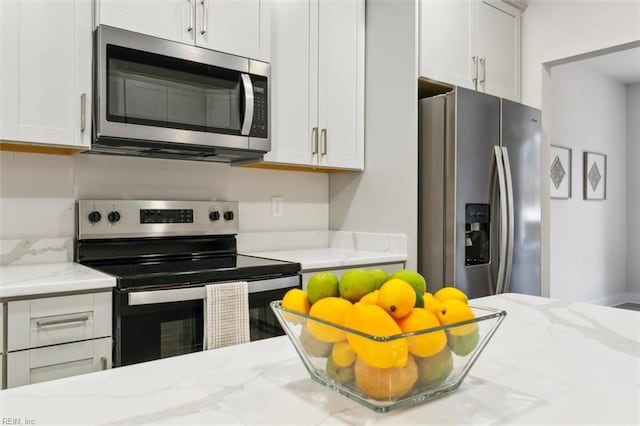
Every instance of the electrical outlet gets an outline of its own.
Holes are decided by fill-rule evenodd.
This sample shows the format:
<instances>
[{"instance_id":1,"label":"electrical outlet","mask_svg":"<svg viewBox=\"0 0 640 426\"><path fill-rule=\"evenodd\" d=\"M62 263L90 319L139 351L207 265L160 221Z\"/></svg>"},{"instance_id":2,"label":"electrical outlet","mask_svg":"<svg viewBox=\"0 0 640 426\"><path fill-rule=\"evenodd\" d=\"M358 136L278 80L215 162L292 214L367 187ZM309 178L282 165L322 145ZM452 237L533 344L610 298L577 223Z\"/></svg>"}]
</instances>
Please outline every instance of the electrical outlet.
<instances>
[{"instance_id":1,"label":"electrical outlet","mask_svg":"<svg viewBox=\"0 0 640 426\"><path fill-rule=\"evenodd\" d=\"M284 212L284 197L280 196L272 196L272 216L275 217L282 217Z\"/></svg>"}]
</instances>

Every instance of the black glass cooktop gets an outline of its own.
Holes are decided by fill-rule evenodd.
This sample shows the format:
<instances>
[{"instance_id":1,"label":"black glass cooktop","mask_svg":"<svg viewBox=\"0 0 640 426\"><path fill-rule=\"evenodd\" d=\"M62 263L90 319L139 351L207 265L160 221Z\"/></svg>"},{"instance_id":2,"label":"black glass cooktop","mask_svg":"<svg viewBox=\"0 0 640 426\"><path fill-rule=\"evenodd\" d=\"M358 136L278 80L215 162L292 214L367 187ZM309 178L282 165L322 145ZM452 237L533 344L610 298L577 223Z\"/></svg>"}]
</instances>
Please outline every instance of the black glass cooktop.
<instances>
[{"instance_id":1,"label":"black glass cooktop","mask_svg":"<svg viewBox=\"0 0 640 426\"><path fill-rule=\"evenodd\" d=\"M90 265L95 269L113 276L118 279L117 288L124 289L154 287L171 287L234 280L241 280L252 281L298 274L301 268L299 263L290 262L245 255L226 255L216 257L175 260L151 261L146 262L102 265Z\"/></svg>"}]
</instances>

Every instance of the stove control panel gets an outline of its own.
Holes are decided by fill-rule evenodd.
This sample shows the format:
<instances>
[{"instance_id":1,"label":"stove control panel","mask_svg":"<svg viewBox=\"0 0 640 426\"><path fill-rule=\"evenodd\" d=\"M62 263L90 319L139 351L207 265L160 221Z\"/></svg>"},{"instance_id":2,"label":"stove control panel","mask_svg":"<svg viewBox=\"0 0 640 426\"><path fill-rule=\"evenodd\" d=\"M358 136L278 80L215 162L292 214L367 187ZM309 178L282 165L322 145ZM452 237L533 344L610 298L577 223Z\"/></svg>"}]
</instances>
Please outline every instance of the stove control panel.
<instances>
[{"instance_id":1,"label":"stove control panel","mask_svg":"<svg viewBox=\"0 0 640 426\"><path fill-rule=\"evenodd\" d=\"M237 202L231 201L169 201L147 200L78 200L77 205L77 235L79 239L116 238L170 236L209 235L238 234L238 209Z\"/></svg>"}]
</instances>

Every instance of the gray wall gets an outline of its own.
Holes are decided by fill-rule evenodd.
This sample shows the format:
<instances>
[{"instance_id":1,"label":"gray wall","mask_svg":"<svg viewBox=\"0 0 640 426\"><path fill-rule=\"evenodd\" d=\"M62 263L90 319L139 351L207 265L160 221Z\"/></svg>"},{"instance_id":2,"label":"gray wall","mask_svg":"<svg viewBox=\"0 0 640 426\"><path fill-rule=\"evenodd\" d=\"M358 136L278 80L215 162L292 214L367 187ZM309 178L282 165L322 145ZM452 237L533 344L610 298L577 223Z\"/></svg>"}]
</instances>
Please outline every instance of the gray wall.
<instances>
[{"instance_id":1,"label":"gray wall","mask_svg":"<svg viewBox=\"0 0 640 426\"><path fill-rule=\"evenodd\" d=\"M626 208L627 186L626 90L623 84L595 72L579 63L554 66L551 70L551 103L553 107L549 139L552 144L573 148L572 187L572 198L568 200L550 200L550 296L573 301L586 301L609 304L623 298L626 291L627 267L627 219ZM585 201L582 196L583 174L582 158L584 150L607 154L606 189L606 201Z\"/></svg>"},{"instance_id":2,"label":"gray wall","mask_svg":"<svg viewBox=\"0 0 640 426\"><path fill-rule=\"evenodd\" d=\"M630 298L640 303L640 238L635 237L639 234L638 229L640 225L638 218L638 212L640 210L640 98L640 83L627 87L627 263L627 274L628 292L635 293Z\"/></svg>"},{"instance_id":3,"label":"gray wall","mask_svg":"<svg viewBox=\"0 0 640 426\"><path fill-rule=\"evenodd\" d=\"M366 4L366 61L365 100L365 172L360 174L333 174L329 180L329 228L335 230L404 233L408 239L408 268L417 268L417 57L417 3L413 0L369 0Z\"/></svg>"}]
</instances>

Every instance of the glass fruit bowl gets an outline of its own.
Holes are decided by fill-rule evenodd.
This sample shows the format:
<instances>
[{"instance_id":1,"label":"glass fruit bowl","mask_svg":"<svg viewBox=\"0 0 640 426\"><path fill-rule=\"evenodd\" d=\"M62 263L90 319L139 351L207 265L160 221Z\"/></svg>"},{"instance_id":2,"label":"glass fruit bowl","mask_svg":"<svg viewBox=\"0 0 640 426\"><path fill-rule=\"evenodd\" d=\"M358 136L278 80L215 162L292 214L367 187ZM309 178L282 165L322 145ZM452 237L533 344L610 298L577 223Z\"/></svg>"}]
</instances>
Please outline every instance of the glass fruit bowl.
<instances>
[{"instance_id":1,"label":"glass fruit bowl","mask_svg":"<svg viewBox=\"0 0 640 426\"><path fill-rule=\"evenodd\" d=\"M383 413L399 408L418 404L444 395L457 389L505 317L507 312L493 309L471 306L476 318L449 325L434 327L383 337L368 334L282 307L281 301L272 301L271 307L313 380L377 412Z\"/></svg>"}]
</instances>

